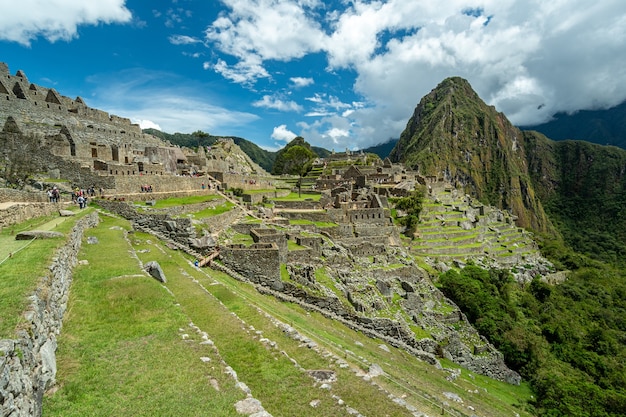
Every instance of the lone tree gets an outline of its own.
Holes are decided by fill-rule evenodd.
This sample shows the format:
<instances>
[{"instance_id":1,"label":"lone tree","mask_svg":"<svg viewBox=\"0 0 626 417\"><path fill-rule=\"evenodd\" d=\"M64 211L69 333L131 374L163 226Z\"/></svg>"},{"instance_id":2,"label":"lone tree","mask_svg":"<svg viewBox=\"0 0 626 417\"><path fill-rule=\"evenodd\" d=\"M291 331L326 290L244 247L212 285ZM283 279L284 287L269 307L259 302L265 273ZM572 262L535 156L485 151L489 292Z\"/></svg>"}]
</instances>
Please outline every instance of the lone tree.
<instances>
[{"instance_id":1,"label":"lone tree","mask_svg":"<svg viewBox=\"0 0 626 417\"><path fill-rule=\"evenodd\" d=\"M423 208L422 203L424 195L423 190L419 189L414 191L410 195L401 198L396 201L395 207L400 210L404 211L407 214L399 219L400 224L404 225L406 229L404 233L407 237L414 238L419 220L419 216Z\"/></svg>"},{"instance_id":2,"label":"lone tree","mask_svg":"<svg viewBox=\"0 0 626 417\"><path fill-rule=\"evenodd\" d=\"M278 152L271 174L278 175L286 174L291 175L299 175L298 186L299 195L301 195L302 178L312 169L313 163L317 156L312 150L310 145L301 137L296 137L284 148Z\"/></svg>"}]
</instances>

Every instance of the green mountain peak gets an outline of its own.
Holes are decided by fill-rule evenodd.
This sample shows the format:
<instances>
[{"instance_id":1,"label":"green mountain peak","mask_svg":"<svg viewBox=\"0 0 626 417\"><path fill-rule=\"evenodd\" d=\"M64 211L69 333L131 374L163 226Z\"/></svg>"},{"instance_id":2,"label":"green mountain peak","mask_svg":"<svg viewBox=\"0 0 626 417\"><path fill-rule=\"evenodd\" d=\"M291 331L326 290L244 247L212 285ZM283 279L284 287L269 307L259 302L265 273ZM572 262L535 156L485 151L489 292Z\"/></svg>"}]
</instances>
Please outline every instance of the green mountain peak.
<instances>
[{"instance_id":1,"label":"green mountain peak","mask_svg":"<svg viewBox=\"0 0 626 417\"><path fill-rule=\"evenodd\" d=\"M534 191L527 168L522 132L510 123L506 117L484 102L472 88L468 81L459 77L452 77L444 80L420 101L390 156L393 161L402 162L433 181L450 183L483 202L510 211L517 217L517 225L542 232L551 232L553 229Z\"/></svg>"}]
</instances>

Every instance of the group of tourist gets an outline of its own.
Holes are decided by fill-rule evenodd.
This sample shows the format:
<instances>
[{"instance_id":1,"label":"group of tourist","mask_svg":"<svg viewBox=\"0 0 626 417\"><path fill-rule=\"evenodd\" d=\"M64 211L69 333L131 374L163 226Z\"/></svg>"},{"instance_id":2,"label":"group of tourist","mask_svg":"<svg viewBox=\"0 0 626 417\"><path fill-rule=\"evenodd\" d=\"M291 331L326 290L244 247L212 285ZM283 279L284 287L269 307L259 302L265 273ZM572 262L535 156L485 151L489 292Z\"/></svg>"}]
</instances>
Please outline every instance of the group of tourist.
<instances>
[{"instance_id":1,"label":"group of tourist","mask_svg":"<svg viewBox=\"0 0 626 417\"><path fill-rule=\"evenodd\" d=\"M94 187L91 187L86 190L81 189L77 188L72 191L72 201L77 204L78 204L80 209L86 208L87 204L88 196L95 196L95 191Z\"/></svg>"},{"instance_id":2,"label":"group of tourist","mask_svg":"<svg viewBox=\"0 0 626 417\"><path fill-rule=\"evenodd\" d=\"M141 192L152 192L153 190L153 189L152 185L142 185L141 188Z\"/></svg>"},{"instance_id":3,"label":"group of tourist","mask_svg":"<svg viewBox=\"0 0 626 417\"><path fill-rule=\"evenodd\" d=\"M53 188L48 190L47 192L47 196L49 200L49 202L54 203L58 203L60 200L60 193L57 187L55 185Z\"/></svg>"}]
</instances>

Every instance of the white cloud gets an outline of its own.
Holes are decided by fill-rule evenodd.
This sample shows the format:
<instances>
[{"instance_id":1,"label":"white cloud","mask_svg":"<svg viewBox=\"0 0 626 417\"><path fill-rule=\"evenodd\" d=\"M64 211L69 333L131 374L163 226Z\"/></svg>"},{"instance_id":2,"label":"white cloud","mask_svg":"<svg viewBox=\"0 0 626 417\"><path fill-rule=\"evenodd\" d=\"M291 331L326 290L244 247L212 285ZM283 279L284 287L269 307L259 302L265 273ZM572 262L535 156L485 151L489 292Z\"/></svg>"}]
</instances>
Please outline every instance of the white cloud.
<instances>
[{"instance_id":1,"label":"white cloud","mask_svg":"<svg viewBox=\"0 0 626 417\"><path fill-rule=\"evenodd\" d=\"M251 84L261 78L268 78L270 75L260 63L253 63L257 60L250 57L248 61L244 62L239 62L233 66L230 65L221 59L218 59L217 63L213 64L206 62L203 64L204 70L212 69L223 76L225 78L240 84Z\"/></svg>"},{"instance_id":2,"label":"white cloud","mask_svg":"<svg viewBox=\"0 0 626 417\"><path fill-rule=\"evenodd\" d=\"M190 133L197 130L219 134L233 131L233 126L244 126L259 119L255 114L238 111L233 111L215 104L214 98L207 95L206 90L175 75L168 73L150 71L145 69L134 69L112 74L106 74L90 77L89 81L97 85L96 93L89 101L90 106L105 110L111 114L122 115L131 119L153 123L161 130L170 133Z\"/></svg>"},{"instance_id":3,"label":"white cloud","mask_svg":"<svg viewBox=\"0 0 626 417\"><path fill-rule=\"evenodd\" d=\"M288 143L298 136L298 135L287 129L286 125L282 125L274 127L271 137L272 138L279 141Z\"/></svg>"},{"instance_id":4,"label":"white cloud","mask_svg":"<svg viewBox=\"0 0 626 417\"><path fill-rule=\"evenodd\" d=\"M626 72L623 67L626 48L626 3L622 0L575 0L547 2L540 0L451 0L444 2L423 2L400 0L338 2L333 6L295 0L226 0L229 12L216 19L206 31L207 41L236 60L234 65L214 67L226 77L244 83L272 77L265 65L271 61L294 61L313 53L324 53L330 70L346 69L355 72L355 82L349 96L360 95L368 105L357 107L333 91L305 98L316 106L304 115L321 118L313 123L301 123L302 133L309 133L322 142L331 144L335 141L371 145L400 135L419 100L446 77L458 75L467 79L484 100L506 114L516 124L530 124L545 121L557 112L616 105L626 99ZM338 135L332 132L349 132L350 136ZM335 103L329 98L335 93Z\"/></svg>"},{"instance_id":5,"label":"white cloud","mask_svg":"<svg viewBox=\"0 0 626 417\"><path fill-rule=\"evenodd\" d=\"M125 0L101 0L95 1L73 0L56 1L38 0L23 0L19 2L0 1L0 39L30 45L31 41L41 36L52 42L59 40L69 41L77 36L77 26L82 25L96 25L100 23L110 24L115 23L129 23L132 17L130 12L125 6Z\"/></svg>"},{"instance_id":6,"label":"white cloud","mask_svg":"<svg viewBox=\"0 0 626 417\"><path fill-rule=\"evenodd\" d=\"M226 77L239 83L253 82L258 78L259 68L265 60L287 61L321 50L325 37L318 24L307 12L322 3L314 1L254 0L225 0L224 2L232 11L227 14L223 14L208 27L205 33L207 41L213 43L223 52L239 59L238 77ZM224 75L223 67L217 67L213 68Z\"/></svg>"},{"instance_id":7,"label":"white cloud","mask_svg":"<svg viewBox=\"0 0 626 417\"><path fill-rule=\"evenodd\" d=\"M202 42L202 41L196 38L184 35L173 35L168 38L171 44L176 45L185 45L198 43Z\"/></svg>"},{"instance_id":8,"label":"white cloud","mask_svg":"<svg viewBox=\"0 0 626 417\"><path fill-rule=\"evenodd\" d=\"M139 124L140 128L143 129L155 129L161 131L162 131L162 129L158 124L153 122L150 120L143 120L131 119L132 123Z\"/></svg>"},{"instance_id":9,"label":"white cloud","mask_svg":"<svg viewBox=\"0 0 626 417\"><path fill-rule=\"evenodd\" d=\"M300 88L308 86L314 84L314 79L312 78L298 77L291 77L290 80L296 88Z\"/></svg>"},{"instance_id":10,"label":"white cloud","mask_svg":"<svg viewBox=\"0 0 626 417\"><path fill-rule=\"evenodd\" d=\"M279 110L285 112L289 111L298 112L302 111L302 107L293 101L285 101L278 98L267 95L264 95L262 99L252 103L253 106Z\"/></svg>"}]
</instances>

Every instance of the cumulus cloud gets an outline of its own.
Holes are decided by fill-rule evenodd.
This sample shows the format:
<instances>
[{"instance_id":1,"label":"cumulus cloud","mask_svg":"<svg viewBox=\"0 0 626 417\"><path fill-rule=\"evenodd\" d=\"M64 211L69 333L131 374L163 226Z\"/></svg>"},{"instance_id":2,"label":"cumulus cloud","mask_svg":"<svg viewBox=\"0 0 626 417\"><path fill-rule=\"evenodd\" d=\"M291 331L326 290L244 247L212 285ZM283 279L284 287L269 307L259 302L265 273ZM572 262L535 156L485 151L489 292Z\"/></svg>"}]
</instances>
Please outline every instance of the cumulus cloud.
<instances>
[{"instance_id":1,"label":"cumulus cloud","mask_svg":"<svg viewBox=\"0 0 626 417\"><path fill-rule=\"evenodd\" d=\"M256 107L260 107L282 111L289 111L298 112L302 111L302 107L293 101L285 101L279 98L268 95L264 95L262 99L251 103Z\"/></svg>"},{"instance_id":2,"label":"cumulus cloud","mask_svg":"<svg viewBox=\"0 0 626 417\"><path fill-rule=\"evenodd\" d=\"M312 78L298 77L291 77L290 80L293 84L295 88L300 88L315 84L314 83L314 79Z\"/></svg>"},{"instance_id":3,"label":"cumulus cloud","mask_svg":"<svg viewBox=\"0 0 626 417\"><path fill-rule=\"evenodd\" d=\"M156 123L155 123L150 120L131 119L132 123L138 124L139 125L141 129L155 129L161 131L162 131L161 127Z\"/></svg>"},{"instance_id":4,"label":"cumulus cloud","mask_svg":"<svg viewBox=\"0 0 626 417\"><path fill-rule=\"evenodd\" d=\"M328 98L321 95L307 98L315 106L305 113L308 117L320 117L315 123L301 123L300 128L327 143L343 140L371 145L399 135L419 100L446 77L457 75L466 78L484 100L506 114L512 122L525 125L547 121L555 112L614 106L626 99L626 76L623 59L626 48L626 4L623 0L548 2L537 0L483 0L480 4L467 0L451 0L444 2L422 2L399 0L376 2L360 0L331 4L314 1L289 0L225 0L229 10L213 22L206 31L206 40L236 61L230 65L213 65L213 69L237 83L253 83L263 77L271 78L267 63L295 61L312 54L325 54L329 71L343 69L355 72L352 94L357 94L367 106L331 106ZM351 102L339 97L336 104ZM290 82L298 86L298 81L291 77Z\"/></svg>"},{"instance_id":5,"label":"cumulus cloud","mask_svg":"<svg viewBox=\"0 0 626 417\"><path fill-rule=\"evenodd\" d=\"M231 13L223 14L208 27L205 33L207 41L212 43L223 52L237 58L238 62L234 69L239 76L227 76L233 73L225 69L224 64L212 66L215 70L234 82L241 83L253 82L259 77L261 62L268 60L288 61L320 50L324 35L314 17L309 14L318 3L314 1L252 0L226 0L222 2L231 9Z\"/></svg>"},{"instance_id":6,"label":"cumulus cloud","mask_svg":"<svg viewBox=\"0 0 626 417\"><path fill-rule=\"evenodd\" d=\"M278 141L284 142L288 143L298 136L298 135L289 130L286 125L282 125L274 127L271 137L272 138Z\"/></svg>"},{"instance_id":7,"label":"cumulus cloud","mask_svg":"<svg viewBox=\"0 0 626 417\"><path fill-rule=\"evenodd\" d=\"M41 36L52 42L59 40L67 41L77 37L77 29L79 25L96 25L100 23L110 24L115 23L129 23L132 17L131 13L125 6L125 0L101 0L95 1L73 0L56 1L36 0L23 0L18 3L7 1L0 2L0 39L17 42L29 46L31 41Z\"/></svg>"}]
</instances>

